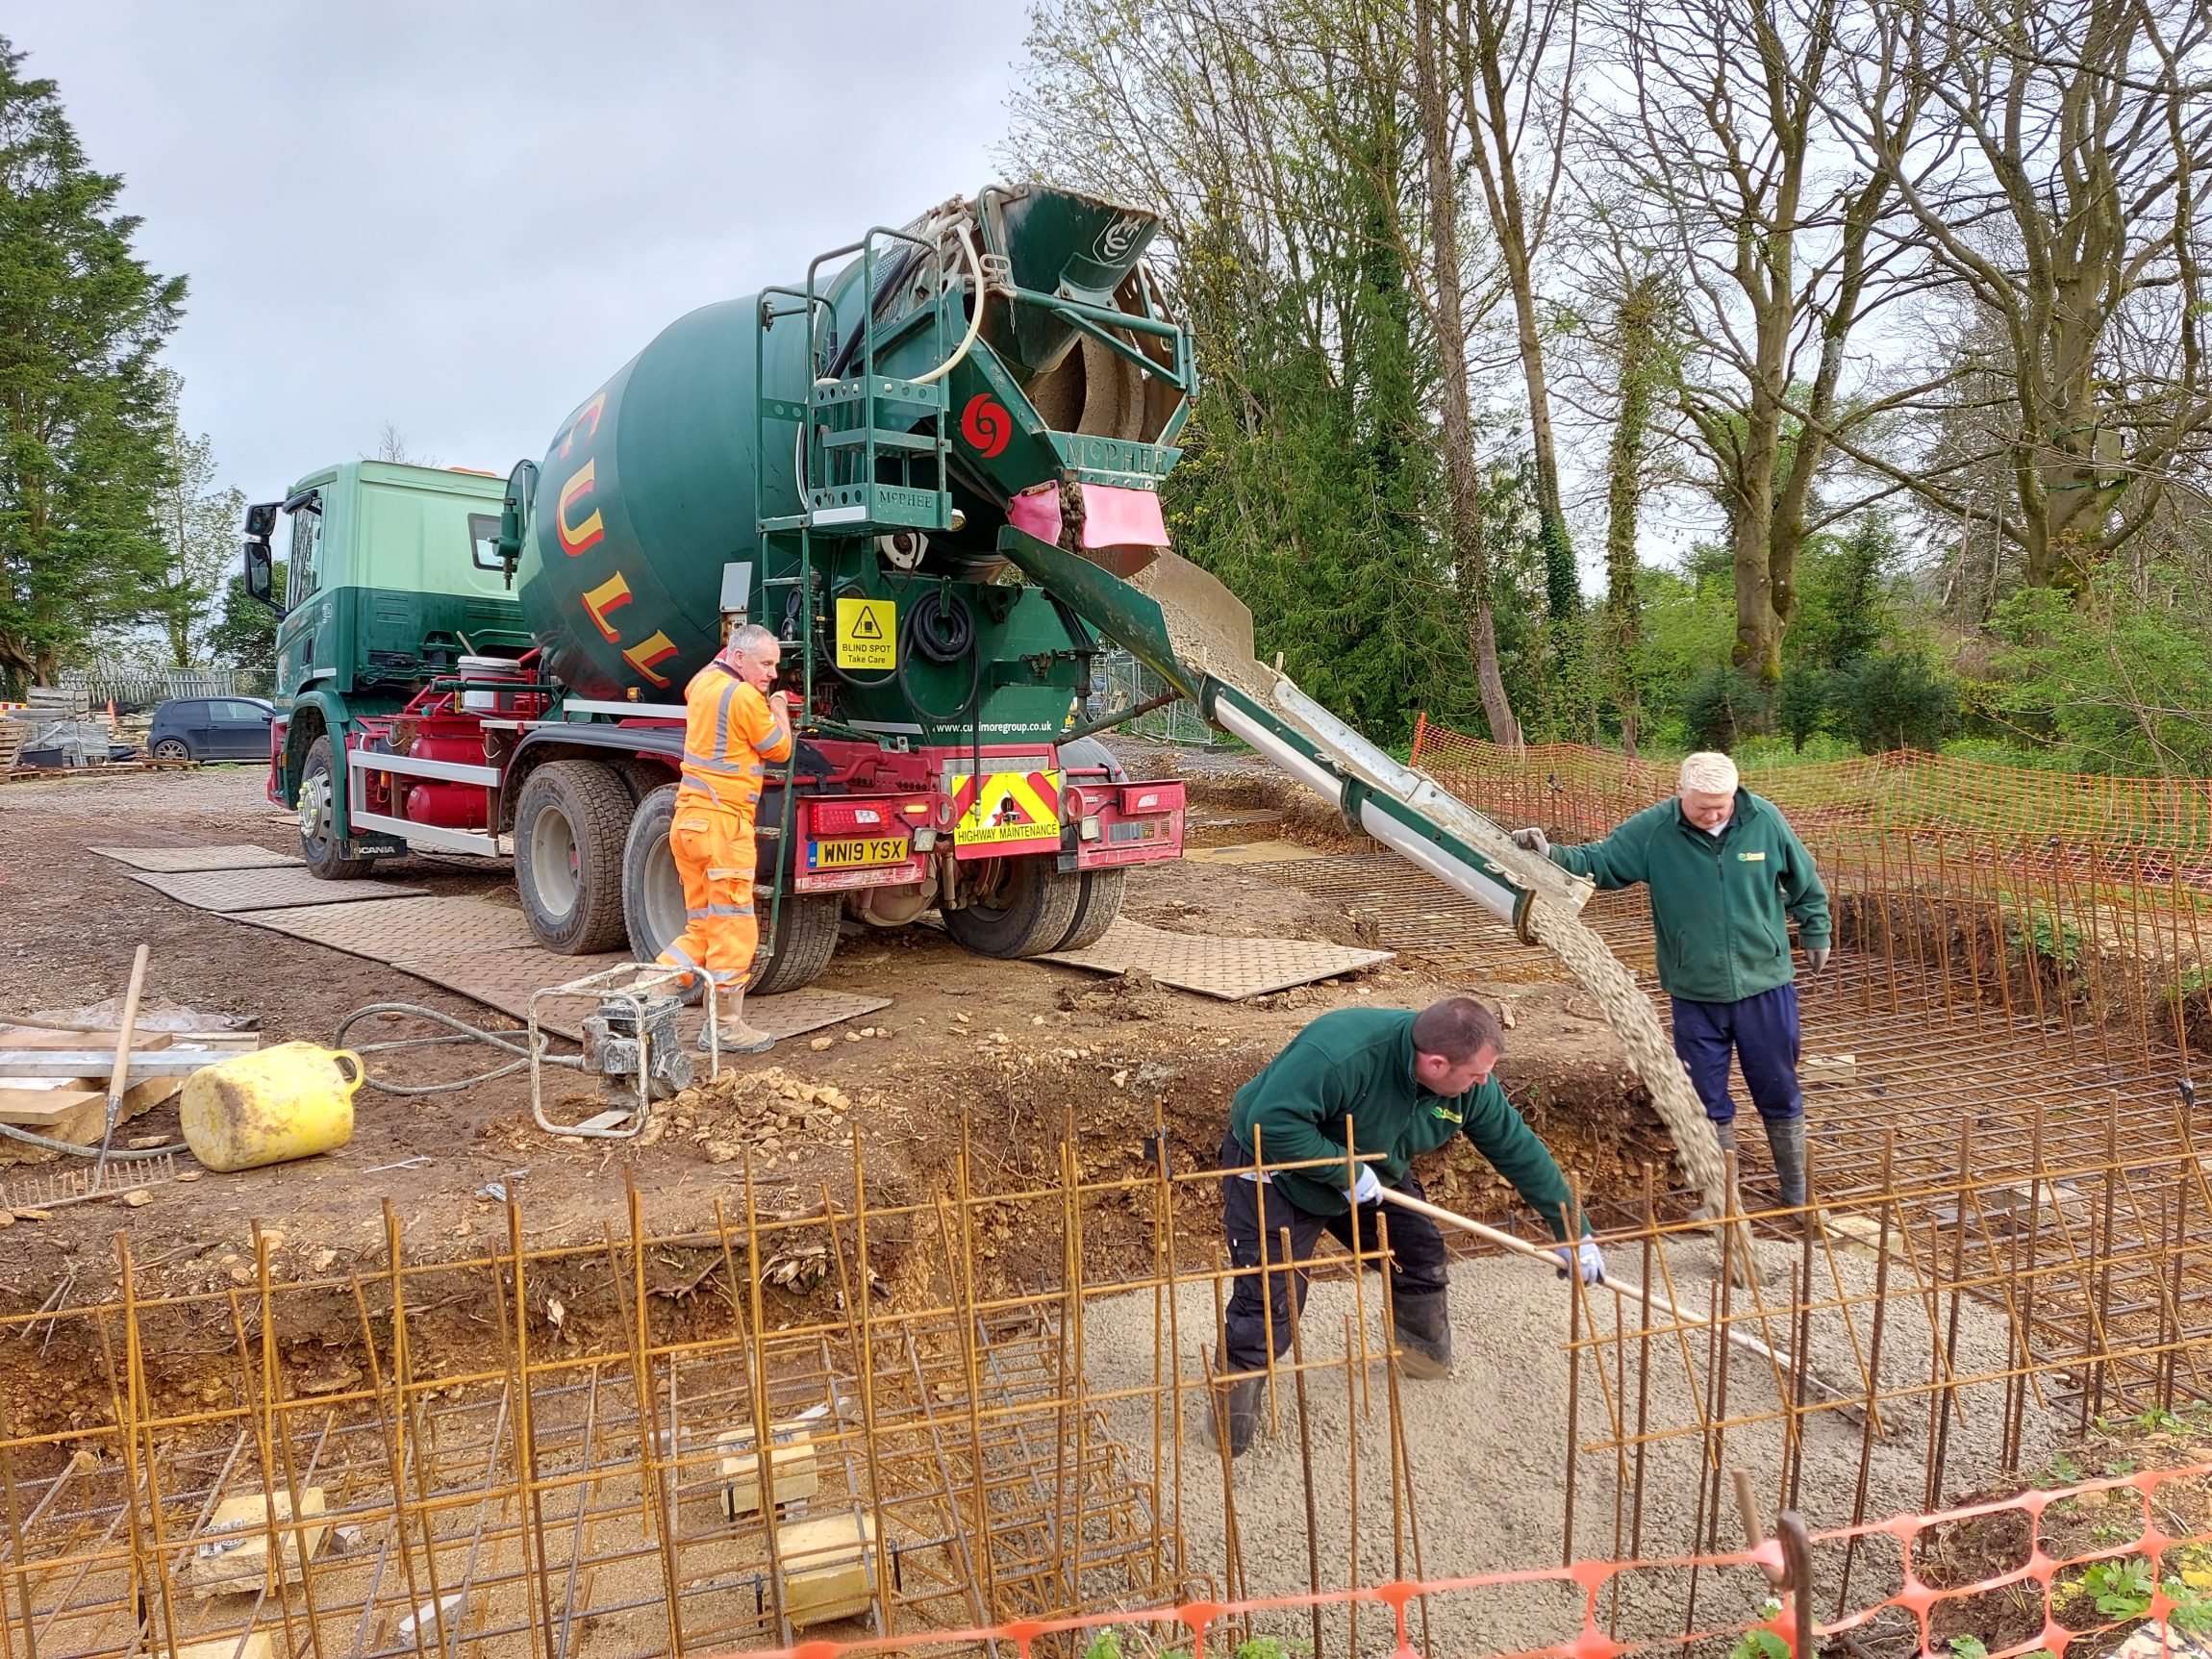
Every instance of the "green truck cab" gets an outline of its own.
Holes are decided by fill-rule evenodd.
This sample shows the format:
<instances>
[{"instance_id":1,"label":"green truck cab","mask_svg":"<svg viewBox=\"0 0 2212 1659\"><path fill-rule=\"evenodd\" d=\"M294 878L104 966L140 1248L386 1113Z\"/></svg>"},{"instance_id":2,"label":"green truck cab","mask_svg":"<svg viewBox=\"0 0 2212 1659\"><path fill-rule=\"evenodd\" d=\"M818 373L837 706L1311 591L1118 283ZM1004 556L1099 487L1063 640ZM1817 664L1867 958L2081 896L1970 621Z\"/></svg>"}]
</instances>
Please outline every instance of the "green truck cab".
<instances>
[{"instance_id":1,"label":"green truck cab","mask_svg":"<svg viewBox=\"0 0 2212 1659\"><path fill-rule=\"evenodd\" d=\"M342 733L360 716L395 714L437 676L458 674L465 657L515 656L533 643L496 546L505 481L493 474L362 460L319 470L298 481L285 500L248 511L246 573L249 594L278 610L277 689L291 710L273 731L269 799L302 814L303 847L319 876L363 867L346 842L358 838L364 851L403 850L390 836L349 837ZM288 567L285 601L274 603L271 568L280 545Z\"/></svg>"}]
</instances>

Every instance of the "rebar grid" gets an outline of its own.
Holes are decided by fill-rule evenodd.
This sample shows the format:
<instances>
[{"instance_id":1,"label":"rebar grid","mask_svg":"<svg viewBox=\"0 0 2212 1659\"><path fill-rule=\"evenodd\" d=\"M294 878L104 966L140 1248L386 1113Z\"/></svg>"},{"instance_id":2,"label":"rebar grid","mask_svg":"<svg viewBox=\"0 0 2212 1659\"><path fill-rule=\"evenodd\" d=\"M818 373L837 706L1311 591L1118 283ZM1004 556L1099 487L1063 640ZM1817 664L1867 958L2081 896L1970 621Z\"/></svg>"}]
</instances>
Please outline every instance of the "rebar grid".
<instances>
[{"instance_id":1,"label":"rebar grid","mask_svg":"<svg viewBox=\"0 0 2212 1659\"><path fill-rule=\"evenodd\" d=\"M855 1131L850 1199L766 1209L749 1172L712 1228L654 1232L637 1194L598 1244L525 1248L522 1211L508 1207L505 1243L460 1263L412 1258L390 1216L380 1271L278 1283L260 1245L250 1287L146 1299L121 1240L116 1289L81 1270L36 1313L0 1319L0 1356L58 1350L93 1381L84 1421L19 1423L1 1391L0 1659L106 1659L264 1635L289 1659L593 1658L792 1642L777 1514L865 1516L880 1544L867 1621L819 1628L892 1638L1190 1597L1243 1596L1269 1564L1238 1531L1239 1470L1199 1432L1218 1401L1212 1345L1235 1275L1219 1254L1219 1171L1170 1169L1165 1122L1144 1145L1089 1146L1069 1121L1051 1177L979 1191L965 1144L944 1194L878 1204ZM2212 1286L2195 1244L2212 1191L2174 1083L2206 1022L2196 855L2174 842L2195 806L2182 799L2156 847L2028 844L1897 827L1898 803L1828 802L1814 837L1840 920L1837 966L1803 984L1815 1210L1720 1231L1693 1224L1659 1178L1590 1201L1616 1270L1667 1298L1670 1309L1569 1281L1559 1328L1530 1334L1531 1354L1563 1353L1562 1552L1626 1559L1725 1543L1727 1470L1749 1466L1779 1505L1837 1526L2007 1474L2028 1473L2056 1431L2212 1397ZM1344 1586L1314 1545L1317 1482L1350 1504L1355 1582L1360 1528L1387 1534L1400 1577L1452 1569L1450 1539L1423 1541L1385 1280L1357 1272L1341 1349L1294 1323L1266 1393L1269 1431L1300 1436L1310 1593ZM1438 886L1384 861L1334 860L1287 867L1377 916L1386 943L1496 983L1558 980L1557 966ZM245 1596L194 1596L190 1581L218 1501L258 1496L266 1558L307 1557ZM724 1436L756 1448L817 1407L810 1437L818 1491L778 1500L781 1456L759 1458L760 1511L725 1514ZM1148 1378L1096 1387L1090 1316L1127 1297L1149 1302ZM1609 826L1621 790L1508 777L1547 810L1503 814L1592 836ZM1388 1433L1387 1468L1363 1467L1356 1434L1323 1470L1305 1432L1320 1400ZM1641 894L1599 894L1591 916L1616 951L1649 981L1652 943ZM1187 1540L1185 1494L1204 1472L1222 1511L1217 1543ZM308 1382L302 1345L352 1355L351 1380ZM1715 1252L1755 1229L1758 1274L1728 1274ZM1150 1235L1146 1266L1107 1271L1132 1239ZM1298 1265L1342 1276L1342 1256Z\"/></svg>"},{"instance_id":2,"label":"rebar grid","mask_svg":"<svg viewBox=\"0 0 2212 1659\"><path fill-rule=\"evenodd\" d=\"M1214 1244L1220 1171L1163 1170L1144 1146L1088 1148L1066 1142L1055 1180L978 1194L962 1158L953 1193L925 1204L872 1206L856 1147L857 1206L765 1217L754 1201L709 1232L653 1233L633 1194L627 1227L596 1247L522 1248L522 1212L510 1206L507 1247L461 1264L409 1261L393 1219L381 1274L288 1284L269 1277L226 1295L139 1299L124 1251L120 1293L91 1305L0 1320L0 1344L57 1320L63 1352L86 1352L111 1407L100 1421L36 1433L0 1421L10 1527L0 1568L0 1659L102 1659L265 1632L290 1659L394 1659L438 1647L545 1659L790 1642L776 1533L758 1514L724 1514L723 1435L758 1447L811 1407L817 1491L805 1513L865 1513L884 1546L867 1627L894 1636L1246 1590L1250 1549L1233 1525L1240 1476L1199 1431L1214 1403L1211 1340L1234 1275ZM1712 1231L1658 1217L1607 1233L1614 1267L1670 1298L1674 1314L1569 1283L1561 1329L1531 1334L1531 1352L1566 1346L1565 1551L1707 1548L1724 1537L1722 1470L1743 1462L1819 1523L1864 1520L1869 1492L1826 1514L1801 1491L1806 1460L1900 1446L1928 1493L2017 1466L2048 1426L2201 1398L2212 1345L2187 1219L2206 1199L2194 1150L2111 1144L2088 1159L2038 1148L2025 1167L2040 1202L2007 1174L1927 1179L1904 1169L1887 1134L1892 1179L1864 1215L1873 1238L1818 1228L1762 1242L1763 1280L1741 1288L1716 1269ZM1272 1430L1302 1437L1313 1389L1388 1431L1389 1458L1356 1504L1408 1564L1420 1550L1416 1461L1402 1433L1387 1280L1360 1274L1343 1348L1318 1359L1295 1329L1268 1391ZM216 1502L245 1495L275 1501L257 1521L273 1561L308 1543L305 1569L266 1575L254 1595L195 1597L190 1578ZM1149 1301L1149 1378L1132 1387L1095 1387L1084 1351L1092 1310L1133 1295ZM325 1395L301 1395L283 1357L300 1332L329 1344L333 1310L351 1316L360 1377ZM1194 1558L1181 1535L1193 1458L1216 1464L1229 1521L1215 1556ZM1100 1274L1083 1241L1111 1218L1152 1233L1145 1269ZM213 1374L168 1340L187 1313L229 1322L228 1363ZM473 1351L431 1352L433 1315L458 1295L489 1320ZM593 1268L614 1316L572 1339L584 1303L542 1289ZM681 1320L646 1285L655 1264L707 1267ZM800 1254L823 1264L806 1296L763 1283L772 1266ZM1664 1523L1647 1499L1667 1488L1699 1493L1688 1537L1676 1503ZM1960 1345L1961 1308L2003 1339L1996 1357ZM1341 1495L1358 1477L1353 1469L1301 1468ZM1218 1310L1201 1323L1176 1306L1190 1290ZM783 1460L760 1463L769 1513ZM1340 1276L1349 1264L1329 1253L1301 1267ZM1748 1360L1727 1345L1739 1334L1765 1345ZM1311 1590L1342 1581L1314 1558Z\"/></svg>"}]
</instances>

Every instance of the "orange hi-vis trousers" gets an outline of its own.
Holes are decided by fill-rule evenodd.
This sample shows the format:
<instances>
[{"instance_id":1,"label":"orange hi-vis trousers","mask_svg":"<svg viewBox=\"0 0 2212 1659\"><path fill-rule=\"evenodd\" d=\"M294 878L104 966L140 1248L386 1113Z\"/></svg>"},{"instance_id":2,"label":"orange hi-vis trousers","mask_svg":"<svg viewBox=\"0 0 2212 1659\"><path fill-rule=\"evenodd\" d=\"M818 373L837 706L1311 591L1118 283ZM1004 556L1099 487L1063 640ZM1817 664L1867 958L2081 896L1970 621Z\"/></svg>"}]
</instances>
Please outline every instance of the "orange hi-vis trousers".
<instances>
[{"instance_id":1,"label":"orange hi-vis trousers","mask_svg":"<svg viewBox=\"0 0 2212 1659\"><path fill-rule=\"evenodd\" d=\"M752 883L756 872L755 817L767 763L785 760L792 752L792 737L784 715L719 656L692 677L686 690L686 735L680 783L670 833L670 848L682 884L687 916L686 931L658 957L662 964L704 972L721 993L746 987L759 940Z\"/></svg>"},{"instance_id":2,"label":"orange hi-vis trousers","mask_svg":"<svg viewBox=\"0 0 2212 1659\"><path fill-rule=\"evenodd\" d=\"M686 931L659 955L661 964L703 971L722 993L746 987L759 938L753 892L756 867L755 825L752 816L725 809L687 792L680 792L670 832L670 848L682 884L687 918Z\"/></svg>"}]
</instances>

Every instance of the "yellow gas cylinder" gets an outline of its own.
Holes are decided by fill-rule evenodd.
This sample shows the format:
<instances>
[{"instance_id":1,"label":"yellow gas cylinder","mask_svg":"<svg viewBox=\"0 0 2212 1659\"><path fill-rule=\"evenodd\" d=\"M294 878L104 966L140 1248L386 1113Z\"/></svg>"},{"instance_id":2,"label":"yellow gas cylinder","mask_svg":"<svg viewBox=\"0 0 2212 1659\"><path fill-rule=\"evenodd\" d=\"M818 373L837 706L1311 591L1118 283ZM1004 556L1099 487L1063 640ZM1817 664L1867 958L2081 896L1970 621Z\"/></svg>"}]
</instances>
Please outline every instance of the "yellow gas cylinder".
<instances>
[{"instance_id":1,"label":"yellow gas cylinder","mask_svg":"<svg viewBox=\"0 0 2212 1659\"><path fill-rule=\"evenodd\" d=\"M233 1171L316 1155L347 1144L354 1129L353 1096L362 1083L364 1068L359 1055L350 1050L331 1050L308 1042L294 1042L229 1058L190 1074L183 1089L181 1110L183 1136L195 1158L214 1171Z\"/></svg>"}]
</instances>

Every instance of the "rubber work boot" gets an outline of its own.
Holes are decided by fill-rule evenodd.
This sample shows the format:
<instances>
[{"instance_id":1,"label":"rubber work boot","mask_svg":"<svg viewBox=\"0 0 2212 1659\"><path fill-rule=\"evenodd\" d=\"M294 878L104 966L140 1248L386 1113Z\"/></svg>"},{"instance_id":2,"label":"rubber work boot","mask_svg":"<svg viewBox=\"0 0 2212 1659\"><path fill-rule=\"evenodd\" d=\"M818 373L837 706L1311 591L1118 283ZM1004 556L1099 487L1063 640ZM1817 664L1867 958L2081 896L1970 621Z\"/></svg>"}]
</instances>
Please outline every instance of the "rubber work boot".
<instances>
[{"instance_id":1,"label":"rubber work boot","mask_svg":"<svg viewBox=\"0 0 2212 1659\"><path fill-rule=\"evenodd\" d=\"M1240 1455L1248 1447L1260 1424L1266 1380L1265 1376L1255 1375L1237 1380L1226 1387L1207 1416L1207 1440L1219 1447L1222 1422L1225 1419L1228 1439L1228 1449L1232 1457Z\"/></svg>"},{"instance_id":2,"label":"rubber work boot","mask_svg":"<svg viewBox=\"0 0 2212 1659\"><path fill-rule=\"evenodd\" d=\"M1453 1370L1452 1344L1446 1291L1440 1290L1421 1293L1396 1293L1394 1298L1395 1334L1400 1349L1399 1364L1408 1376L1418 1379L1435 1379L1449 1376Z\"/></svg>"},{"instance_id":3,"label":"rubber work boot","mask_svg":"<svg viewBox=\"0 0 2212 1659\"><path fill-rule=\"evenodd\" d=\"M772 1049L775 1040L772 1036L748 1025L742 1018L743 990L740 989L722 999L723 1015L715 1033L722 1054L750 1055L764 1053ZM709 1049L709 1027L703 1023L696 1045L702 1053Z\"/></svg>"},{"instance_id":4,"label":"rubber work boot","mask_svg":"<svg viewBox=\"0 0 2212 1659\"><path fill-rule=\"evenodd\" d=\"M1800 1115L1787 1119L1772 1118L1765 1119L1765 1129L1779 1183L1782 1206L1792 1208L1803 1205L1807 1197L1805 1160L1804 1119Z\"/></svg>"}]
</instances>

